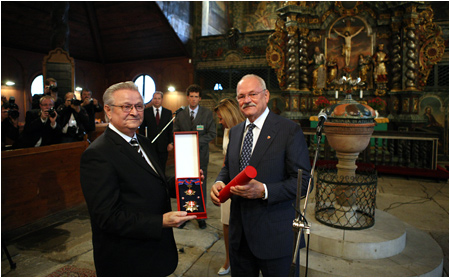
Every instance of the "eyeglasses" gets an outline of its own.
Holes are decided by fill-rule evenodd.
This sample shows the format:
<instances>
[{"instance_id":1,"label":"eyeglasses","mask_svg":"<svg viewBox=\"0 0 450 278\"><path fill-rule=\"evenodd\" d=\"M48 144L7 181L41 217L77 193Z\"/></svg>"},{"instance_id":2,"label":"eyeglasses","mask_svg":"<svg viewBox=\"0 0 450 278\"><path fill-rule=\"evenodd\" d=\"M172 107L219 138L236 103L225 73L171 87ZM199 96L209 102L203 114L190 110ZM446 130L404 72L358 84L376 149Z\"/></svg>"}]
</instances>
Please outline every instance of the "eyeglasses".
<instances>
[{"instance_id":1,"label":"eyeglasses","mask_svg":"<svg viewBox=\"0 0 450 278\"><path fill-rule=\"evenodd\" d=\"M244 94L237 95L236 99L239 101L244 101L244 100L247 96L251 98L253 100L255 100L259 94L267 90L265 89L261 90L263 91L257 92L253 92L246 95Z\"/></svg>"},{"instance_id":2,"label":"eyeglasses","mask_svg":"<svg viewBox=\"0 0 450 278\"><path fill-rule=\"evenodd\" d=\"M109 106L119 107L123 110L122 111L127 113L131 112L131 111L133 107L137 110L135 111L142 112L144 110L144 106L141 104L130 105L126 104L128 105L111 105Z\"/></svg>"}]
</instances>

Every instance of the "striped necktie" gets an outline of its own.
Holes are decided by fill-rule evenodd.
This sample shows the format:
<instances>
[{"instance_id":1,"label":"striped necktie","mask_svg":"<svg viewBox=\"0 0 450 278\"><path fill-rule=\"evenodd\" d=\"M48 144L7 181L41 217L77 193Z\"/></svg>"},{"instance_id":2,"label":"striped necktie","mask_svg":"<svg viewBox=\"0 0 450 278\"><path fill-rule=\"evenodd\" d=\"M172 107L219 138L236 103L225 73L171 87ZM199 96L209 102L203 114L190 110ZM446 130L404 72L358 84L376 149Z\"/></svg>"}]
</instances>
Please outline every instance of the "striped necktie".
<instances>
[{"instance_id":1,"label":"striped necktie","mask_svg":"<svg viewBox=\"0 0 450 278\"><path fill-rule=\"evenodd\" d=\"M136 138L132 138L129 143L130 143L130 144L136 151L142 155L141 151L140 150L139 144Z\"/></svg>"},{"instance_id":2,"label":"striped necktie","mask_svg":"<svg viewBox=\"0 0 450 278\"><path fill-rule=\"evenodd\" d=\"M151 162L147 162L147 161L144 156L144 155L141 151L139 144L136 138L132 138L129 143L141 156L147 164L149 164L156 174L159 176L158 172L157 171L154 167Z\"/></svg>"}]
</instances>

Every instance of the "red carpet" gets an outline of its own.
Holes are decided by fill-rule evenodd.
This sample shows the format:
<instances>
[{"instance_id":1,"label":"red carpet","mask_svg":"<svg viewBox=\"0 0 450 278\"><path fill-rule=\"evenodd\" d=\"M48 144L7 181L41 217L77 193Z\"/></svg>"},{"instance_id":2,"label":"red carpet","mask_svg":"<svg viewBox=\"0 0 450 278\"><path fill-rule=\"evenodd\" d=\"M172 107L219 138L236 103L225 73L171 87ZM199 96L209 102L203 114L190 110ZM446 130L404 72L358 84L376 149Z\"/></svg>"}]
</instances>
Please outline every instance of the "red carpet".
<instances>
[{"instance_id":1,"label":"red carpet","mask_svg":"<svg viewBox=\"0 0 450 278\"><path fill-rule=\"evenodd\" d=\"M48 277L96 277L96 272L92 270L80 268L68 265L67 265L48 275Z\"/></svg>"}]
</instances>

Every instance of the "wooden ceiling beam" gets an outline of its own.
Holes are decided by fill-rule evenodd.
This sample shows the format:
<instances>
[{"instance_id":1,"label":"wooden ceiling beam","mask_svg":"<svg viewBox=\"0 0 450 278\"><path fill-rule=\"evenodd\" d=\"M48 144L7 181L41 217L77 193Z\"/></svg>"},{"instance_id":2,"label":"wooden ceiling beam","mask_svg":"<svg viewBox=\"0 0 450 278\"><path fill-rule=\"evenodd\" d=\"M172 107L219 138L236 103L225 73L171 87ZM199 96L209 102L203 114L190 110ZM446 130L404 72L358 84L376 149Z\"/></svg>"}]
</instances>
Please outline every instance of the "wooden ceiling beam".
<instances>
[{"instance_id":1,"label":"wooden ceiling beam","mask_svg":"<svg viewBox=\"0 0 450 278\"><path fill-rule=\"evenodd\" d=\"M93 2L89 1L84 1L88 18L91 32L96 48L97 52L100 62L104 64L105 62L104 56L103 53L103 45L101 39L98 23L98 22Z\"/></svg>"}]
</instances>

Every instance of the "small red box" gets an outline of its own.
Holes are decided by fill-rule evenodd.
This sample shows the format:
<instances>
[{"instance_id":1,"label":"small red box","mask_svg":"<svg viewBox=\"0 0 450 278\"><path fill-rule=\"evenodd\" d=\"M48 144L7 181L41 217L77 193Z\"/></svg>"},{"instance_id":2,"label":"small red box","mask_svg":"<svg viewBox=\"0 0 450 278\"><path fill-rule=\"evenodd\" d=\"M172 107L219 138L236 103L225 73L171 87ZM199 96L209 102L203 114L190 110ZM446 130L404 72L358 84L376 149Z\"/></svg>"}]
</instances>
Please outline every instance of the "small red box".
<instances>
[{"instance_id":1,"label":"small red box","mask_svg":"<svg viewBox=\"0 0 450 278\"><path fill-rule=\"evenodd\" d=\"M184 132L174 132L175 179L176 192L177 196L177 206L179 211L187 211L189 215L197 215L197 219L203 219L207 218L205 203L203 196L200 169L199 143L197 131L188 131Z\"/></svg>"}]
</instances>

